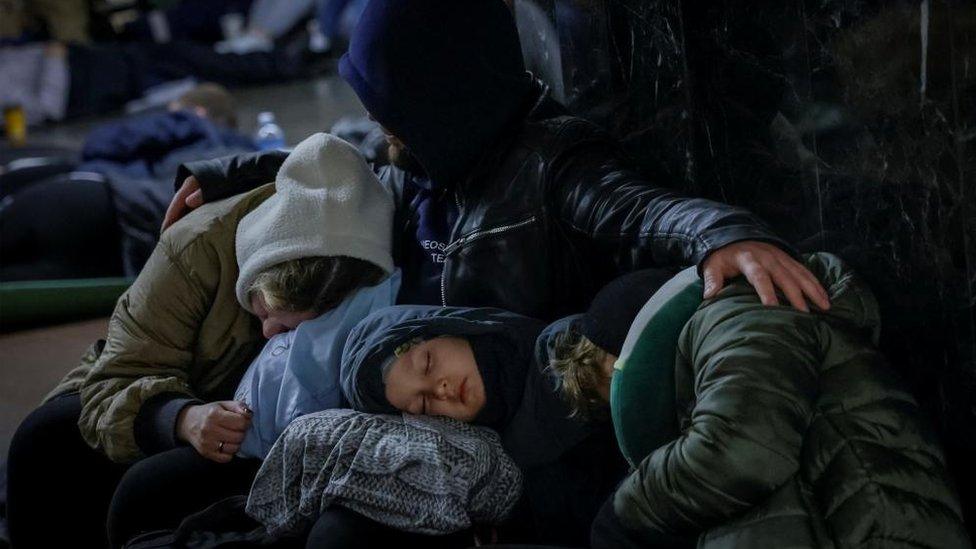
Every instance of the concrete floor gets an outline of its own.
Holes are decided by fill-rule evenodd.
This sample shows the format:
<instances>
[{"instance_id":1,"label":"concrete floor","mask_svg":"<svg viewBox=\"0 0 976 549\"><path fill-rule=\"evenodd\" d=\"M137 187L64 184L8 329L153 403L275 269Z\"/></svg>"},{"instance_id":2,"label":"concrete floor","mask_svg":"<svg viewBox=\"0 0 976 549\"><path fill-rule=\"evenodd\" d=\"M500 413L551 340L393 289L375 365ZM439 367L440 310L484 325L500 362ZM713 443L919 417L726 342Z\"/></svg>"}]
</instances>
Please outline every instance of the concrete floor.
<instances>
[{"instance_id":1,"label":"concrete floor","mask_svg":"<svg viewBox=\"0 0 976 549\"><path fill-rule=\"evenodd\" d=\"M58 382L64 374L79 364L79 360L87 348L96 340L104 337L107 329L107 319L96 319L46 328L32 329L0 335L0 421L0 455L6 456L10 440L20 422Z\"/></svg>"},{"instance_id":2,"label":"concrete floor","mask_svg":"<svg viewBox=\"0 0 976 549\"><path fill-rule=\"evenodd\" d=\"M107 319L97 319L78 323L0 334L0 455L5 457L11 437L22 420L67 371L74 367L87 347L106 333ZM285 132L287 142L292 146L314 132L327 131L341 116L362 115L364 111L350 88L335 75L312 80L234 90L238 103L241 130L249 133L255 130L257 113L267 110L274 111L278 122ZM31 132L29 137L32 145L53 145L79 149L86 133L96 124L114 118L110 116L71 122Z\"/></svg>"}]
</instances>

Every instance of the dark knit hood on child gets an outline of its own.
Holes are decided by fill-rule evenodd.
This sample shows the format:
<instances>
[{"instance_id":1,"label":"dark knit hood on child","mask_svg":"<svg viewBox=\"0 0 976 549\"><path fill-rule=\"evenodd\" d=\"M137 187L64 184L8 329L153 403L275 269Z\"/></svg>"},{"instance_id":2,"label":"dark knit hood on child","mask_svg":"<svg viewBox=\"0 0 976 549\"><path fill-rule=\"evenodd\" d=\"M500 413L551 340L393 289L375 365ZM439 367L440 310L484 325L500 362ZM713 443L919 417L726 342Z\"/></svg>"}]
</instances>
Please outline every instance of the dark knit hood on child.
<instances>
[{"instance_id":1,"label":"dark knit hood on child","mask_svg":"<svg viewBox=\"0 0 976 549\"><path fill-rule=\"evenodd\" d=\"M465 339L470 343L485 389L487 402L473 422L500 430L509 423L521 401L527 372L536 338L544 326L539 321L497 309L448 308L429 306L398 306L377 311L362 321L350 334L343 353L341 376L342 389L353 409L375 413L399 413L386 398L382 367L400 345L417 339L425 340L441 336L453 336Z\"/></svg>"}]
</instances>

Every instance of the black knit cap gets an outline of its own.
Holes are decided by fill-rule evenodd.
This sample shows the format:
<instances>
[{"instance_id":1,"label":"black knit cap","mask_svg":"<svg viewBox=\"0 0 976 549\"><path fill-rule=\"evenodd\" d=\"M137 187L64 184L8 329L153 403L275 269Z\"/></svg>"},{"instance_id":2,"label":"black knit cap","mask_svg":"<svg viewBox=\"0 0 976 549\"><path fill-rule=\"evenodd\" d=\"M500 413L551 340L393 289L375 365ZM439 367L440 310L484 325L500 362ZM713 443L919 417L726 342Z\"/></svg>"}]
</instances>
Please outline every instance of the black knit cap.
<instances>
[{"instance_id":1,"label":"black knit cap","mask_svg":"<svg viewBox=\"0 0 976 549\"><path fill-rule=\"evenodd\" d=\"M616 356L620 356L629 329L637 315L652 295L674 276L674 271L659 269L647 269L630 273L615 279L598 292L582 320L581 327L581 334L602 349Z\"/></svg>"}]
</instances>

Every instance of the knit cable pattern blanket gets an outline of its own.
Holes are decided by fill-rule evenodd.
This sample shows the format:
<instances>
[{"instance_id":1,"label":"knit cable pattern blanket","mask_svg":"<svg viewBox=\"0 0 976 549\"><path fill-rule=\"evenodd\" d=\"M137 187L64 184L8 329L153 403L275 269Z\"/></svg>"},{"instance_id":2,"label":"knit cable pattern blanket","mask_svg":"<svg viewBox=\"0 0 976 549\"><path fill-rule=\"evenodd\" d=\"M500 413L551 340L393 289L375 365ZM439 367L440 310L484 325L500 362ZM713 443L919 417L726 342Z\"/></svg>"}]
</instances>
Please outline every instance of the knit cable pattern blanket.
<instances>
[{"instance_id":1,"label":"knit cable pattern blanket","mask_svg":"<svg viewBox=\"0 0 976 549\"><path fill-rule=\"evenodd\" d=\"M463 530L474 524L494 524L504 519L514 506L521 492L522 474L502 448L499 437L494 431L444 417L380 415L337 409L307 415L293 421L273 446L255 479L246 506L247 513L265 526L271 536L301 535L329 505L341 505L383 524L405 531L427 534L444 534Z\"/></svg>"}]
</instances>

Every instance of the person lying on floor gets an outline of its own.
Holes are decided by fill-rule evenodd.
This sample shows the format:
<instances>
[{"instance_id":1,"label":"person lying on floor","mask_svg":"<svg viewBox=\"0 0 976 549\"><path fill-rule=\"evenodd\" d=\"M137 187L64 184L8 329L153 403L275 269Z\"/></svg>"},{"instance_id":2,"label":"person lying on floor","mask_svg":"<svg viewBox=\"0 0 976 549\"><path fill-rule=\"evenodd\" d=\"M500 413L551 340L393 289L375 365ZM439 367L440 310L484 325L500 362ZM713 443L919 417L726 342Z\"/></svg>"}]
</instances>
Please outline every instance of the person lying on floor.
<instances>
[{"instance_id":1,"label":"person lying on floor","mask_svg":"<svg viewBox=\"0 0 976 549\"><path fill-rule=\"evenodd\" d=\"M136 276L148 259L159 238L159 227L172 193L171 180L180 164L191 159L205 159L233 152L255 151L252 139L235 130L237 121L234 97L220 85L203 83L184 93L165 111L123 118L96 126L87 134L78 164L72 153L57 173L44 172L31 176L30 169L0 175L0 196L6 205L0 210L0 281Z\"/></svg>"},{"instance_id":2,"label":"person lying on floor","mask_svg":"<svg viewBox=\"0 0 976 549\"><path fill-rule=\"evenodd\" d=\"M318 66L309 62L305 43L296 39L277 46L273 51L242 54L214 52L210 46L190 42L146 43L63 44L56 42L26 44L0 47L0 73L5 76L4 86L0 86L0 104L21 106L29 125L33 125L113 112L134 100L155 101L160 87L189 78L205 79L227 86L239 86L264 83L273 84L309 75L318 70Z\"/></svg>"},{"instance_id":3,"label":"person lying on floor","mask_svg":"<svg viewBox=\"0 0 976 549\"><path fill-rule=\"evenodd\" d=\"M44 405L21 423L10 449L8 518L12 543L17 547L104 546L106 515L111 546L120 546L139 531L175 526L186 515L230 494L246 492L261 461L234 458L252 420L246 406L230 399L250 361L266 339L336 307L348 297L373 294L374 300L357 306L364 316L372 308L391 304L396 293L391 252L392 199L352 146L328 134L316 134L298 146L274 183L233 199L215 203L167 230L135 284L120 298L110 322L107 339L96 345L83 364L64 379ZM66 522L52 531L44 517L63 516Z\"/></svg>"},{"instance_id":4,"label":"person lying on floor","mask_svg":"<svg viewBox=\"0 0 976 549\"><path fill-rule=\"evenodd\" d=\"M555 377L547 372L554 336L562 332L561 322L547 328L542 322L499 309L403 305L377 311L361 322L350 334L343 353L341 377L342 390L354 411L443 416L495 429L501 436L502 445L524 474L522 497L510 520L496 528L498 541L582 546L588 543L589 527L600 505L624 475L627 467L616 448L609 422L593 423L570 418L570 409L558 393Z\"/></svg>"},{"instance_id":5,"label":"person lying on floor","mask_svg":"<svg viewBox=\"0 0 976 549\"><path fill-rule=\"evenodd\" d=\"M765 308L745 281L736 281L714 298L700 302L700 283L695 272L685 271L670 281L653 272L639 271L614 280L595 297L587 313L562 334L551 368L562 380L562 391L578 415L598 419L612 414L621 447L636 468L603 507L593 527L592 547L601 548L682 546L715 547L970 547L941 449L914 400L876 348L880 314L869 288L836 256L822 253L805 257L805 264L829 290L831 310L808 313L785 307ZM676 312L691 295L694 300L684 316Z\"/></svg>"}]
</instances>

